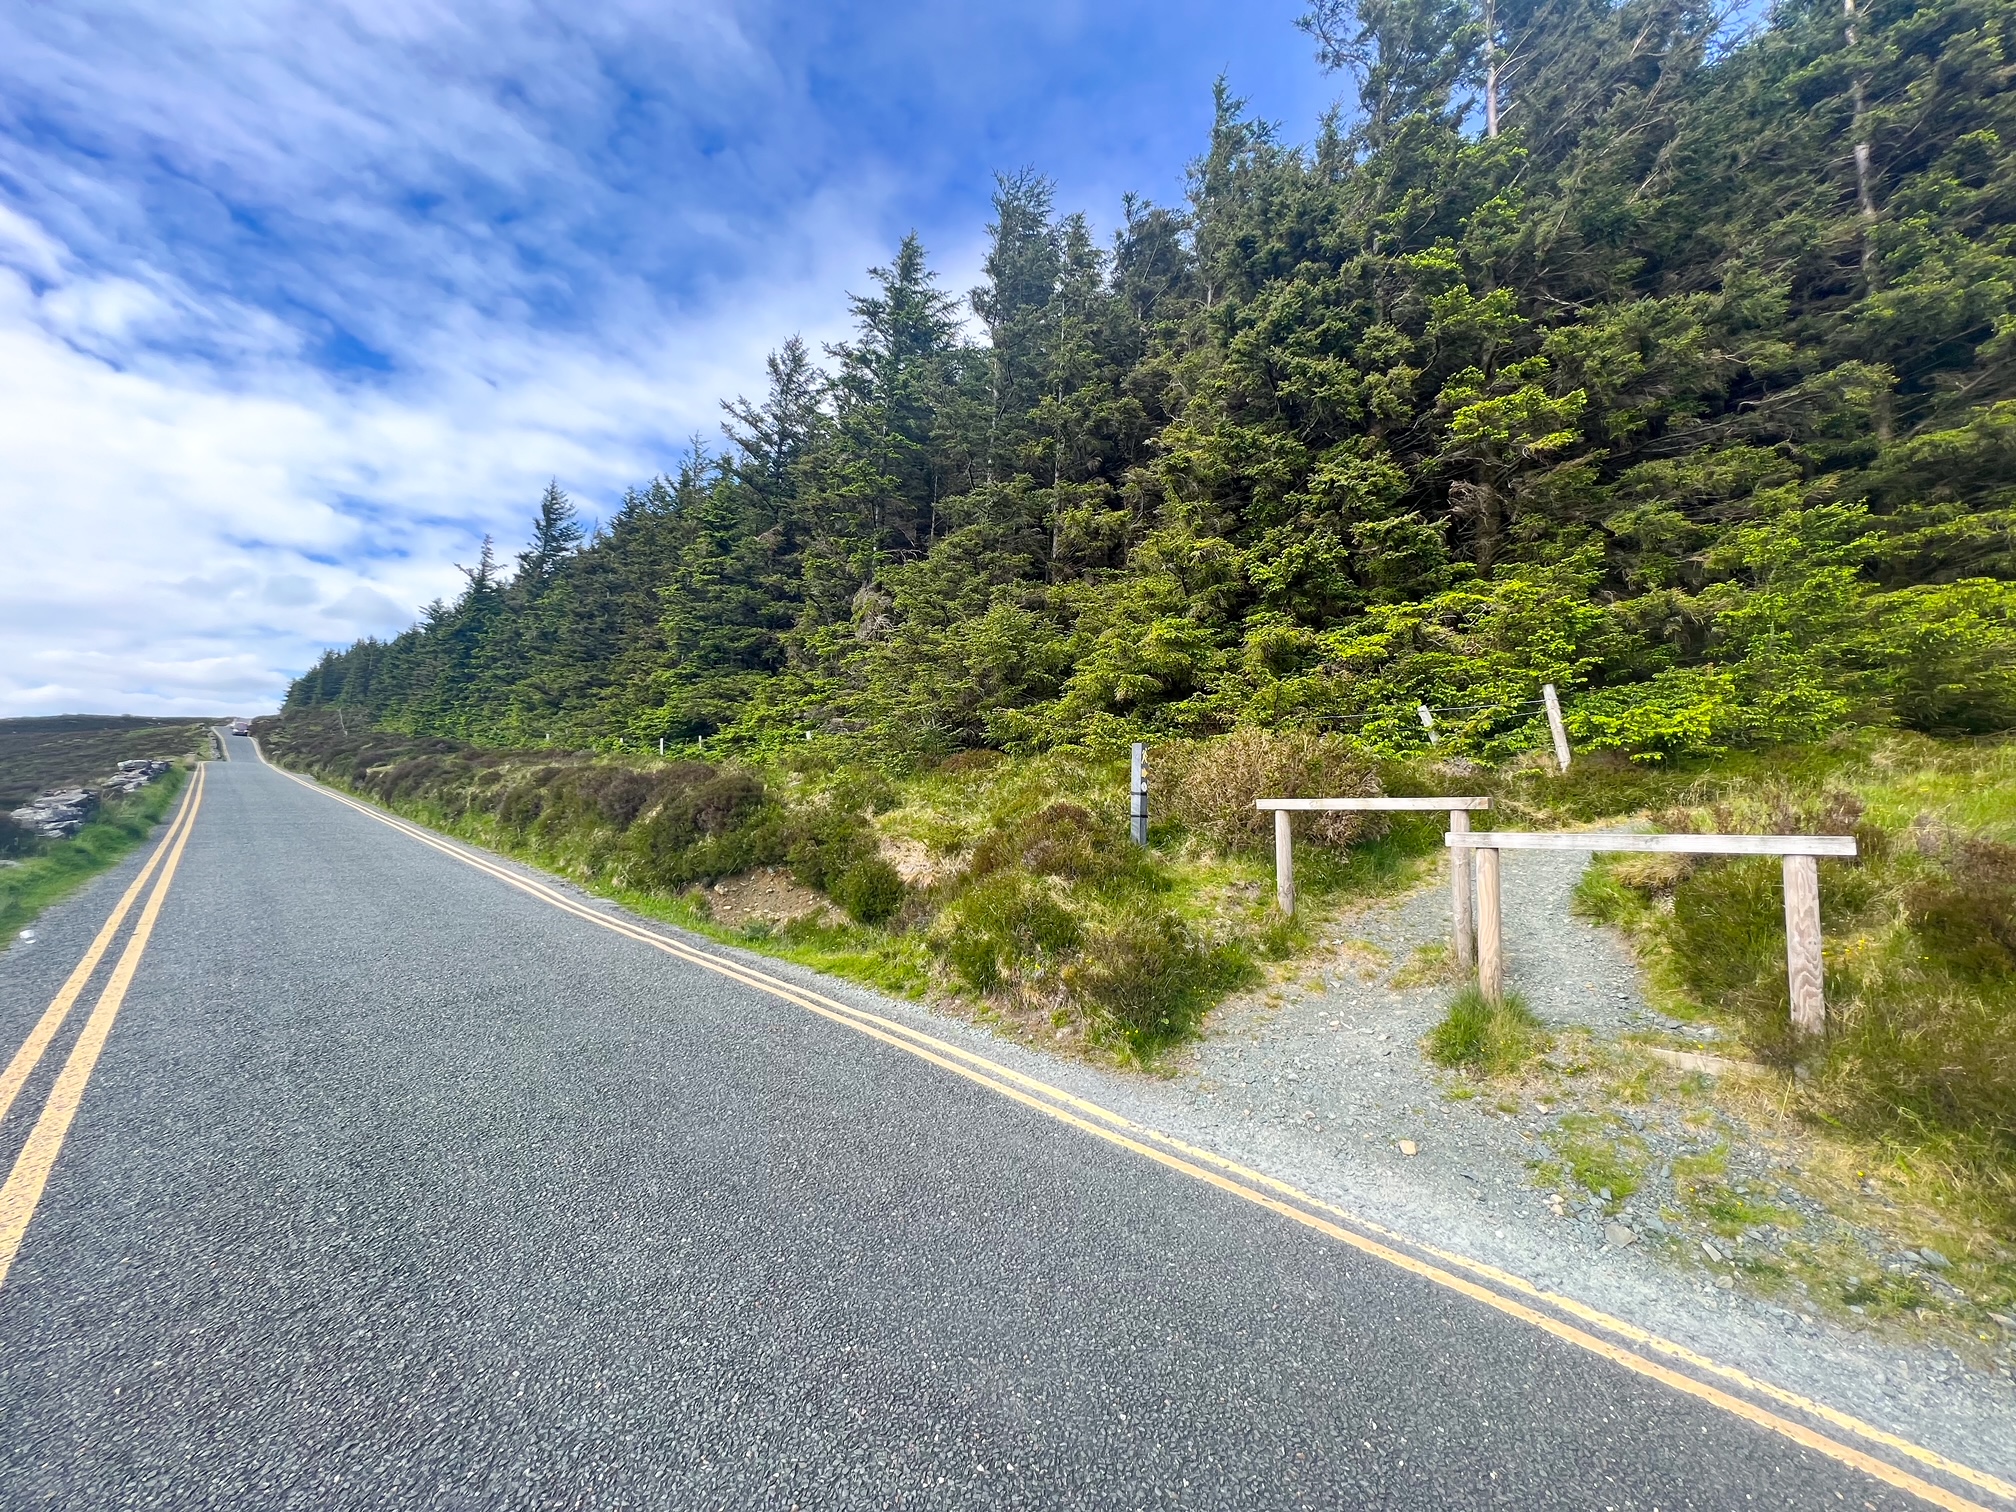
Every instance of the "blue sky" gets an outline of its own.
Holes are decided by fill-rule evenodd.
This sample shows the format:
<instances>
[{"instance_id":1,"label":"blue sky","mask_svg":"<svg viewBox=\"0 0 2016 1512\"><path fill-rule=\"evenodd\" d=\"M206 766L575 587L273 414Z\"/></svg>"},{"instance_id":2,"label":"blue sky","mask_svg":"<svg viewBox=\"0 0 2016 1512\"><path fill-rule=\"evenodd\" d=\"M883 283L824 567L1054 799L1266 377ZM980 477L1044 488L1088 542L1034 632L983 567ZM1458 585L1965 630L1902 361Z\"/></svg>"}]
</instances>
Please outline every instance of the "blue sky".
<instances>
[{"instance_id":1,"label":"blue sky","mask_svg":"<svg viewBox=\"0 0 2016 1512\"><path fill-rule=\"evenodd\" d=\"M549 475L597 514L718 424L718 398L759 388L763 355L794 332L830 341L844 330L845 294L914 227L951 289L975 281L994 172L1034 166L1109 231L1125 190L1173 203L1205 135L1216 74L1299 138L1344 84L1316 71L1292 1L786 5L679 0L586 5L426 0L141 4L0 0L0 621L0 712L257 712L325 645L404 628L418 603L452 590L486 530L514 547Z\"/></svg>"}]
</instances>

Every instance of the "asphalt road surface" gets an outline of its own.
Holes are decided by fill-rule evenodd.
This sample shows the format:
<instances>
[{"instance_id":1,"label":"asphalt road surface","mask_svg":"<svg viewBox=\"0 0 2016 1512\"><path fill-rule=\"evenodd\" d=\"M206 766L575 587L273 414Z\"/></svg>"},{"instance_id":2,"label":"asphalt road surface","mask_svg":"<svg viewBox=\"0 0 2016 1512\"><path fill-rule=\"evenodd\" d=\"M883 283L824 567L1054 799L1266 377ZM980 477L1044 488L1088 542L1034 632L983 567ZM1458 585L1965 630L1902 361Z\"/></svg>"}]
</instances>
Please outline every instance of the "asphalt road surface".
<instances>
[{"instance_id":1,"label":"asphalt road surface","mask_svg":"<svg viewBox=\"0 0 2016 1512\"><path fill-rule=\"evenodd\" d=\"M1923 1505L1849 1464L850 1027L562 911L264 766L238 739L216 765L159 918L0 1293L0 1504L7 1508L1284 1507L1836 1508ZM0 962L0 1055L13 1055L139 865L138 856ZM23 1151L99 986L95 980L0 1128L0 1160Z\"/></svg>"}]
</instances>

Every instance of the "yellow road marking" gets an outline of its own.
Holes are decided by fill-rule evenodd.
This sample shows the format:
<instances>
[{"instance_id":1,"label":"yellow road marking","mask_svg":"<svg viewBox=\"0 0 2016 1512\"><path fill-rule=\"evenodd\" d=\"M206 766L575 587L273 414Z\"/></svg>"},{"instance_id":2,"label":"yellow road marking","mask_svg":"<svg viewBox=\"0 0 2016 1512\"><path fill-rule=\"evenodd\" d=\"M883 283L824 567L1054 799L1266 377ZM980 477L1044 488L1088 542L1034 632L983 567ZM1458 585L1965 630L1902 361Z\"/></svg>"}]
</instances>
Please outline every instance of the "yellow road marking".
<instances>
[{"instance_id":1,"label":"yellow road marking","mask_svg":"<svg viewBox=\"0 0 2016 1512\"><path fill-rule=\"evenodd\" d=\"M206 769L200 766L179 833L130 938L59 1075L0 1194L0 1287L4 1285L93 1071L145 951L195 822L206 778Z\"/></svg>"},{"instance_id":2,"label":"yellow road marking","mask_svg":"<svg viewBox=\"0 0 2016 1512\"><path fill-rule=\"evenodd\" d=\"M193 812L192 796L196 785L193 781L172 824L134 881L129 885L87 950L0 1076L0 1119L4 1119L20 1091L91 978L134 903Z\"/></svg>"},{"instance_id":3,"label":"yellow road marking","mask_svg":"<svg viewBox=\"0 0 2016 1512\"><path fill-rule=\"evenodd\" d=\"M1839 1411L1763 1382L1581 1303L1543 1290L1494 1267L1427 1246L1300 1191L1289 1184L1156 1132L1077 1096L920 1031L585 907L555 890L444 841L415 825L276 767L282 775L565 912L817 1014L922 1059L1052 1118L1286 1217L1418 1276L1459 1293L1943 1508L1986 1510L1884 1461L1425 1261L1256 1189L1261 1187L1416 1248L1590 1322L1898 1452L2000 1497L2016 1500L2016 1487Z\"/></svg>"}]
</instances>

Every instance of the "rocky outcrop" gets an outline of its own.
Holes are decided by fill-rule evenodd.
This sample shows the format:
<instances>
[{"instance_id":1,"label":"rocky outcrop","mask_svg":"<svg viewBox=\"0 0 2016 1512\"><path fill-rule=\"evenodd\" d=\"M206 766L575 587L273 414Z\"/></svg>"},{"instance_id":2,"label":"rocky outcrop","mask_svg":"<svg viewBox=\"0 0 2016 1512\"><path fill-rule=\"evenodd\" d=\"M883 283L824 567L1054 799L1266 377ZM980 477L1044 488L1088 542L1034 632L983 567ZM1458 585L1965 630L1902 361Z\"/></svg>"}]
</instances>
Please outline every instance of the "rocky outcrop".
<instances>
[{"instance_id":1,"label":"rocky outcrop","mask_svg":"<svg viewBox=\"0 0 2016 1512\"><path fill-rule=\"evenodd\" d=\"M45 839L72 839L97 811L103 798L130 795L169 770L172 763L164 760L139 759L119 762L116 774L90 786L48 791L10 813L18 825Z\"/></svg>"}]
</instances>

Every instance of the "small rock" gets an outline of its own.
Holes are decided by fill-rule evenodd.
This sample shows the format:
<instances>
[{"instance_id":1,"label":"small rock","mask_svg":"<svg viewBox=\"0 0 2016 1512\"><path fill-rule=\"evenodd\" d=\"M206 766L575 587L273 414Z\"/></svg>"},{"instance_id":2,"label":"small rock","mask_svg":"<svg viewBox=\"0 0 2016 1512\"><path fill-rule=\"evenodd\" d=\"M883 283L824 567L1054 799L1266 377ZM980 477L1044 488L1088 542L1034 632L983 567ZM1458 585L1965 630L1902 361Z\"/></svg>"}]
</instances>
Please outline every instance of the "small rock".
<instances>
[{"instance_id":1,"label":"small rock","mask_svg":"<svg viewBox=\"0 0 2016 1512\"><path fill-rule=\"evenodd\" d=\"M1418 1154L1418 1145L1414 1140L1403 1139L1398 1142L1398 1150L1404 1156L1411 1157Z\"/></svg>"},{"instance_id":2,"label":"small rock","mask_svg":"<svg viewBox=\"0 0 2016 1512\"><path fill-rule=\"evenodd\" d=\"M1714 1283L1715 1287L1722 1290L1733 1290L1735 1283L1734 1274L1725 1274L1716 1277Z\"/></svg>"},{"instance_id":3,"label":"small rock","mask_svg":"<svg viewBox=\"0 0 2016 1512\"><path fill-rule=\"evenodd\" d=\"M1655 1233L1664 1235L1667 1231L1666 1226L1660 1218L1655 1215L1646 1215L1642 1221L1642 1226Z\"/></svg>"},{"instance_id":4,"label":"small rock","mask_svg":"<svg viewBox=\"0 0 2016 1512\"><path fill-rule=\"evenodd\" d=\"M1609 1187L1605 1186L1600 1188L1597 1195L1603 1200L1607 1202L1612 1200L1612 1192Z\"/></svg>"},{"instance_id":5,"label":"small rock","mask_svg":"<svg viewBox=\"0 0 2016 1512\"><path fill-rule=\"evenodd\" d=\"M1613 1222L1605 1226L1604 1235L1606 1246L1621 1249L1636 1242L1639 1236L1630 1228L1622 1224Z\"/></svg>"},{"instance_id":6,"label":"small rock","mask_svg":"<svg viewBox=\"0 0 2016 1512\"><path fill-rule=\"evenodd\" d=\"M1703 1240L1700 1246L1705 1255L1714 1263L1721 1263L1725 1258L1721 1251L1710 1241Z\"/></svg>"},{"instance_id":7,"label":"small rock","mask_svg":"<svg viewBox=\"0 0 2016 1512\"><path fill-rule=\"evenodd\" d=\"M1949 1269L1952 1262L1939 1251L1927 1247L1919 1250L1918 1255L1925 1263L1936 1269Z\"/></svg>"}]
</instances>

